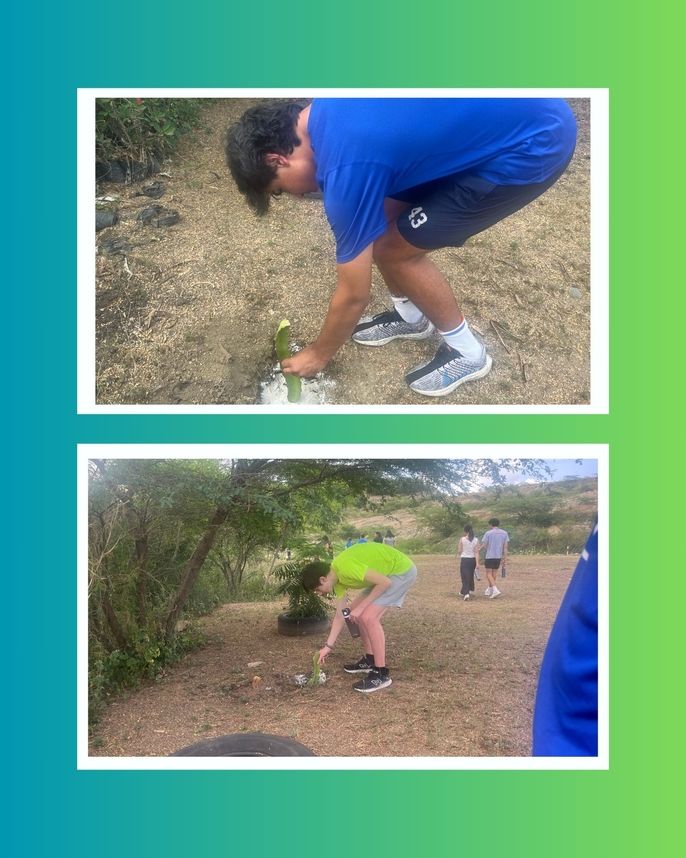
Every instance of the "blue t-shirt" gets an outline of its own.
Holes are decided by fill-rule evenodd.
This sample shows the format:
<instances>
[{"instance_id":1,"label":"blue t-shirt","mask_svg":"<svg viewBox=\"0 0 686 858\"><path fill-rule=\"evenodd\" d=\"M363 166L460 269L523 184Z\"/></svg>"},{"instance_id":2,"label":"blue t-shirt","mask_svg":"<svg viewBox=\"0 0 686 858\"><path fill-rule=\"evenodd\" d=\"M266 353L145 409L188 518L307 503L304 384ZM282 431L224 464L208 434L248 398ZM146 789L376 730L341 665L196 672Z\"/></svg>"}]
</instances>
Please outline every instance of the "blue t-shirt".
<instances>
[{"instance_id":1,"label":"blue t-shirt","mask_svg":"<svg viewBox=\"0 0 686 858\"><path fill-rule=\"evenodd\" d=\"M598 530L597 525L587 542L561 605L548 642L541 668L536 698L533 725L533 755L538 756L598 756Z\"/></svg>"},{"instance_id":2,"label":"blue t-shirt","mask_svg":"<svg viewBox=\"0 0 686 858\"><path fill-rule=\"evenodd\" d=\"M307 126L316 162L318 184L323 191L325 210L337 243L337 262L352 260L387 229L383 206L384 199L430 181L461 172L470 172L498 185L526 185L545 181L566 163L573 152L576 140L576 123L571 109L563 99L392 98L380 99L348 98L313 100Z\"/></svg>"}]
</instances>

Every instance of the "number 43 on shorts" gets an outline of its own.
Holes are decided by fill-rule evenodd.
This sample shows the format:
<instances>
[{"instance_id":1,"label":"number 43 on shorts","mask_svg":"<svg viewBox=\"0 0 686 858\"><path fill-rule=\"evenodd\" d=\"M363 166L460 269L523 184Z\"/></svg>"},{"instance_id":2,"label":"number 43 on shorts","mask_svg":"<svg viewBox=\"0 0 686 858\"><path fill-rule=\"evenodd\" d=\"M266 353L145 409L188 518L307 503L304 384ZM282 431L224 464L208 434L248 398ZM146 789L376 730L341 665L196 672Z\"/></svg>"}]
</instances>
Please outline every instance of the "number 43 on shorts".
<instances>
[{"instance_id":1,"label":"number 43 on shorts","mask_svg":"<svg viewBox=\"0 0 686 858\"><path fill-rule=\"evenodd\" d=\"M408 218L412 227L416 229L428 221L428 217L422 207L415 207L409 212Z\"/></svg>"}]
</instances>

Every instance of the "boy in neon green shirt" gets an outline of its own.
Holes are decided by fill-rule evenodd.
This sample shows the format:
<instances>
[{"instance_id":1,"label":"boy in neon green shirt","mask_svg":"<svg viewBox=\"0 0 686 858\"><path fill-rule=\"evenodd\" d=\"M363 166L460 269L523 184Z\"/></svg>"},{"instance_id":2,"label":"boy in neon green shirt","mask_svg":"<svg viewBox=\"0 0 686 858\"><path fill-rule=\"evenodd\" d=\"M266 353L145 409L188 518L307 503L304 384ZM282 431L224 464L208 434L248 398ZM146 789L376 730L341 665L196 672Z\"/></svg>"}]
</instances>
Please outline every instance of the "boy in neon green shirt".
<instances>
[{"instance_id":1,"label":"boy in neon green shirt","mask_svg":"<svg viewBox=\"0 0 686 858\"><path fill-rule=\"evenodd\" d=\"M322 595L332 593L336 599L336 611L326 643L319 651L319 663L323 664L330 653L345 623L342 610L348 599L348 590L361 591L351 600L349 619L357 623L366 654L356 662L343 666L347 673L366 673L366 677L353 685L354 690L369 693L389 686L392 682L386 663L385 637L381 621L388 607L401 607L407 593L417 577L416 567L410 558L391 546L373 542L355 544L341 552L331 563L319 562L309 564L302 570L302 581L304 588Z\"/></svg>"}]
</instances>

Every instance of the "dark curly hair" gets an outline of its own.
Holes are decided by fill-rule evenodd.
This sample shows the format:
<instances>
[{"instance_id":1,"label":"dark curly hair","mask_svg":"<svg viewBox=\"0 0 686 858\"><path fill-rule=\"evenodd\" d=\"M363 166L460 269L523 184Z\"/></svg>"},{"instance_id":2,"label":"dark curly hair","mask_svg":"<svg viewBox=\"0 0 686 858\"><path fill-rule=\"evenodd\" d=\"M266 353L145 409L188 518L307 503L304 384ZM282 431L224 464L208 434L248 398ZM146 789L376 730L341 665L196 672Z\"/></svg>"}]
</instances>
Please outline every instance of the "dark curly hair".
<instances>
[{"instance_id":1,"label":"dark curly hair","mask_svg":"<svg viewBox=\"0 0 686 858\"><path fill-rule=\"evenodd\" d=\"M303 588L307 591L312 592L320 584L320 578L327 576L331 567L330 563L319 561L305 565L301 571L301 581Z\"/></svg>"},{"instance_id":2,"label":"dark curly hair","mask_svg":"<svg viewBox=\"0 0 686 858\"><path fill-rule=\"evenodd\" d=\"M247 110L238 121L227 130L224 140L226 161L237 187L258 215L263 215L269 210L270 196L267 188L276 176L276 168L266 164L265 156L270 153L289 155L300 142L295 130L299 115L309 102L305 100L273 102L253 107Z\"/></svg>"}]
</instances>

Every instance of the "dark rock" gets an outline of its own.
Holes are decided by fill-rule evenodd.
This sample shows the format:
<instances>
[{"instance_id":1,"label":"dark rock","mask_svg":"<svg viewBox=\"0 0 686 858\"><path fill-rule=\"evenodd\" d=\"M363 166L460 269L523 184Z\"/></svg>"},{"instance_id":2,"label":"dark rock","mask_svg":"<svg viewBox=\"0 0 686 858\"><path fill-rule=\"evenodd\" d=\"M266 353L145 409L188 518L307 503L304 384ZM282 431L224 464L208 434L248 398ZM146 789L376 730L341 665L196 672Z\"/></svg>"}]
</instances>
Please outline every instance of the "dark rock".
<instances>
[{"instance_id":1,"label":"dark rock","mask_svg":"<svg viewBox=\"0 0 686 858\"><path fill-rule=\"evenodd\" d=\"M99 244L99 250L110 255L122 255L131 250L133 246L127 241L121 238L112 238L104 241Z\"/></svg>"},{"instance_id":2,"label":"dark rock","mask_svg":"<svg viewBox=\"0 0 686 858\"><path fill-rule=\"evenodd\" d=\"M118 222L118 215L116 211L100 210L96 210L96 232L114 225Z\"/></svg>"},{"instance_id":3,"label":"dark rock","mask_svg":"<svg viewBox=\"0 0 686 858\"><path fill-rule=\"evenodd\" d=\"M148 224L164 210L162 206L158 205L152 205L142 209L138 214L136 218L146 224Z\"/></svg>"},{"instance_id":4,"label":"dark rock","mask_svg":"<svg viewBox=\"0 0 686 858\"><path fill-rule=\"evenodd\" d=\"M126 165L120 161L113 161L105 163L100 162L96 163L96 180L111 182L119 184L125 184L127 179L127 174Z\"/></svg>"},{"instance_id":5,"label":"dark rock","mask_svg":"<svg viewBox=\"0 0 686 858\"><path fill-rule=\"evenodd\" d=\"M180 221L180 214L176 211L172 210L168 210L165 214L153 220L153 225L159 227L168 227L174 225Z\"/></svg>"},{"instance_id":6,"label":"dark rock","mask_svg":"<svg viewBox=\"0 0 686 858\"><path fill-rule=\"evenodd\" d=\"M96 162L96 180L124 184L143 180L160 171L162 165L153 157L149 157L146 162L131 161L126 159L119 159L108 162Z\"/></svg>"},{"instance_id":7,"label":"dark rock","mask_svg":"<svg viewBox=\"0 0 686 858\"><path fill-rule=\"evenodd\" d=\"M154 199L158 199L165 193L166 189L165 185L161 182L157 181L143 188L142 191L136 193L134 196L146 196Z\"/></svg>"},{"instance_id":8,"label":"dark rock","mask_svg":"<svg viewBox=\"0 0 686 858\"><path fill-rule=\"evenodd\" d=\"M180 214L176 211L172 210L168 210L159 205L151 205L141 210L136 218L147 225L158 227L169 227L179 222L180 218Z\"/></svg>"}]
</instances>

